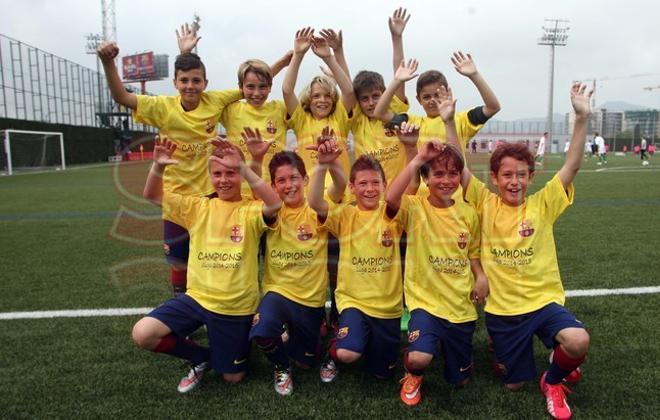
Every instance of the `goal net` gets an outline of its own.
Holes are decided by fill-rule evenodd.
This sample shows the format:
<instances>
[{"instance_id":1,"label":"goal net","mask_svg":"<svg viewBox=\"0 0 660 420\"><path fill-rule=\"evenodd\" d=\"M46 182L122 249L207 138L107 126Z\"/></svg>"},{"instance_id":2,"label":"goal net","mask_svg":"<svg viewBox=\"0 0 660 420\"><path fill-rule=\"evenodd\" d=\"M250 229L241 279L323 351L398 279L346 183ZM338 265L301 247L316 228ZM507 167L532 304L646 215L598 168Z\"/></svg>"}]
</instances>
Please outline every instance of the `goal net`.
<instances>
[{"instance_id":1,"label":"goal net","mask_svg":"<svg viewBox=\"0 0 660 420\"><path fill-rule=\"evenodd\" d=\"M55 170L64 170L66 166L65 161L63 134L59 132L47 132L7 129L0 132L1 138L3 142L2 153L0 153L0 169L6 175L11 175L17 172L54 169Z\"/></svg>"}]
</instances>

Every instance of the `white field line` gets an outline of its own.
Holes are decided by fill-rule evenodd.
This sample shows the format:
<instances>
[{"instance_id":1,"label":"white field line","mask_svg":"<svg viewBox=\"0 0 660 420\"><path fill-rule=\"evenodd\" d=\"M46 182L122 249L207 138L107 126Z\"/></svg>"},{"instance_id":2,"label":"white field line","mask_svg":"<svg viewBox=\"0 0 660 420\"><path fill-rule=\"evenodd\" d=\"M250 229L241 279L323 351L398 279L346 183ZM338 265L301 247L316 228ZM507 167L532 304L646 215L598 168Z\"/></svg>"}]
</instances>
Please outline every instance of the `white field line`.
<instances>
[{"instance_id":1,"label":"white field line","mask_svg":"<svg viewBox=\"0 0 660 420\"><path fill-rule=\"evenodd\" d=\"M121 316L142 315L150 312L153 308L144 307L140 308L120 308L98 309L67 310L45 311L19 312L0 312L0 320L28 319L65 318L69 317L73 318L88 317L113 316ZM660 293L660 286L653 286L651 287L621 288L617 289L596 289L570 290L565 292L567 297L589 297L600 296L623 295L634 295ZM326 302L326 307L329 307L330 302Z\"/></svg>"}]
</instances>

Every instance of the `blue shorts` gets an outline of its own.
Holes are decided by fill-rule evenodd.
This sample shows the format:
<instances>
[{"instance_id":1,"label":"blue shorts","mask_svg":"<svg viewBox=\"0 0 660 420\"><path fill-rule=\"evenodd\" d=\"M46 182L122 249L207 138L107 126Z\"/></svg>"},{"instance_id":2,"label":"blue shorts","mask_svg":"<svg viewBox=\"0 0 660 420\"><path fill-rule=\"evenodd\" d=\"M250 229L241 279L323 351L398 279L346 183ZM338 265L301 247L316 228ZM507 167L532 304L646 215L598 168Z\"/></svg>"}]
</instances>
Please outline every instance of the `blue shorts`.
<instances>
[{"instance_id":1,"label":"blue shorts","mask_svg":"<svg viewBox=\"0 0 660 420\"><path fill-rule=\"evenodd\" d=\"M186 266L188 262L189 252L189 245L190 239L188 231L183 227L168 220L163 220L163 236L164 242L163 247L165 256L168 264L173 265ZM213 198L217 197L217 193L214 192L206 197L209 198Z\"/></svg>"},{"instance_id":2,"label":"blue shorts","mask_svg":"<svg viewBox=\"0 0 660 420\"><path fill-rule=\"evenodd\" d=\"M152 311L146 316L155 318L167 325L177 337L186 337L203 325L207 325L211 366L217 373L239 373L247 370L250 347L250 343L248 338L253 316L237 316L221 315L207 310L200 305L192 298L187 295L183 294L167 301Z\"/></svg>"},{"instance_id":3,"label":"blue shorts","mask_svg":"<svg viewBox=\"0 0 660 420\"><path fill-rule=\"evenodd\" d=\"M505 383L517 383L532 380L536 375L536 369L533 350L533 335L537 335L547 348L553 348L559 343L554 339L560 331L566 328L584 328L583 324L569 311L562 306L555 303L551 303L536 311L522 315L510 316L500 316L486 313L485 322L494 345L496 362L500 364L504 373L501 380Z\"/></svg>"},{"instance_id":4,"label":"blue shorts","mask_svg":"<svg viewBox=\"0 0 660 420\"><path fill-rule=\"evenodd\" d=\"M283 331L283 324L288 325L289 339L286 345L287 352L290 357L298 362L307 366L312 366L318 362L320 357L320 326L325 313L324 307L313 308L292 301L275 292L268 292L263 297L257 310L249 336L250 340L257 337L268 338L279 337Z\"/></svg>"},{"instance_id":5,"label":"blue shorts","mask_svg":"<svg viewBox=\"0 0 660 420\"><path fill-rule=\"evenodd\" d=\"M444 377L451 384L458 385L471 376L473 364L472 339L475 330L476 322L472 321L463 323L452 323L444 319L435 316L421 309L415 309L411 313L408 329L409 352L415 351L427 353L437 357L439 344L444 360Z\"/></svg>"},{"instance_id":6,"label":"blue shorts","mask_svg":"<svg viewBox=\"0 0 660 420\"><path fill-rule=\"evenodd\" d=\"M348 350L359 353L365 357L368 369L379 377L388 378L393 376L399 354L400 333L400 318L390 319L382 319L369 316L355 308L347 308L340 313L338 326L336 348Z\"/></svg>"}]
</instances>

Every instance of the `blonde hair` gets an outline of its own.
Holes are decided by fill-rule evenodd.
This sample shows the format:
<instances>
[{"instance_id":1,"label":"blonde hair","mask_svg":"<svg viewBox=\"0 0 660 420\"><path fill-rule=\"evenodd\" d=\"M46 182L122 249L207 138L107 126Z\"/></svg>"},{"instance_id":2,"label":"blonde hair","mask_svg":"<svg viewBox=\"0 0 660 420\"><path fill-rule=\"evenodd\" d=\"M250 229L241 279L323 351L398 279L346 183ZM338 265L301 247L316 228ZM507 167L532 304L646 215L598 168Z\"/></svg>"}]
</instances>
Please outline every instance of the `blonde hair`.
<instances>
[{"instance_id":1,"label":"blonde hair","mask_svg":"<svg viewBox=\"0 0 660 420\"><path fill-rule=\"evenodd\" d=\"M273 77L269 65L261 60L257 59L251 59L244 62L239 66L238 73L238 79L239 87L242 88L245 77L248 72L253 72L260 78L266 81L269 86L272 86L272 81Z\"/></svg>"},{"instance_id":2,"label":"blonde hair","mask_svg":"<svg viewBox=\"0 0 660 420\"><path fill-rule=\"evenodd\" d=\"M301 106L306 112L310 112L311 92L312 87L314 83L318 84L323 88L327 90L331 94L333 101L333 105L331 111L332 114L334 112L339 95L336 82L332 79L324 75L318 75L311 80L309 84L305 86L301 92L299 97L299 101Z\"/></svg>"}]
</instances>

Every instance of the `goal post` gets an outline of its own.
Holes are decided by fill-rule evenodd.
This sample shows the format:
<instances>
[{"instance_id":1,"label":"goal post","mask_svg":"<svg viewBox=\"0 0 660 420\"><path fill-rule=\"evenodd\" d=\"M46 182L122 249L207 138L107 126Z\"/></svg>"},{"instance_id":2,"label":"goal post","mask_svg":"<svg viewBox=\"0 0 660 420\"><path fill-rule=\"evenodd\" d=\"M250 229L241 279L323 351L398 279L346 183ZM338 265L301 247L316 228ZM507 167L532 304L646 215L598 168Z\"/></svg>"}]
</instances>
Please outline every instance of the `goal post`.
<instances>
[{"instance_id":1,"label":"goal post","mask_svg":"<svg viewBox=\"0 0 660 420\"><path fill-rule=\"evenodd\" d=\"M0 169L7 175L12 175L18 171L45 170L49 169L62 170L66 169L66 164L63 137L63 133L59 132L34 131L10 129L2 130L2 136L4 147L0 159Z\"/></svg>"}]
</instances>

